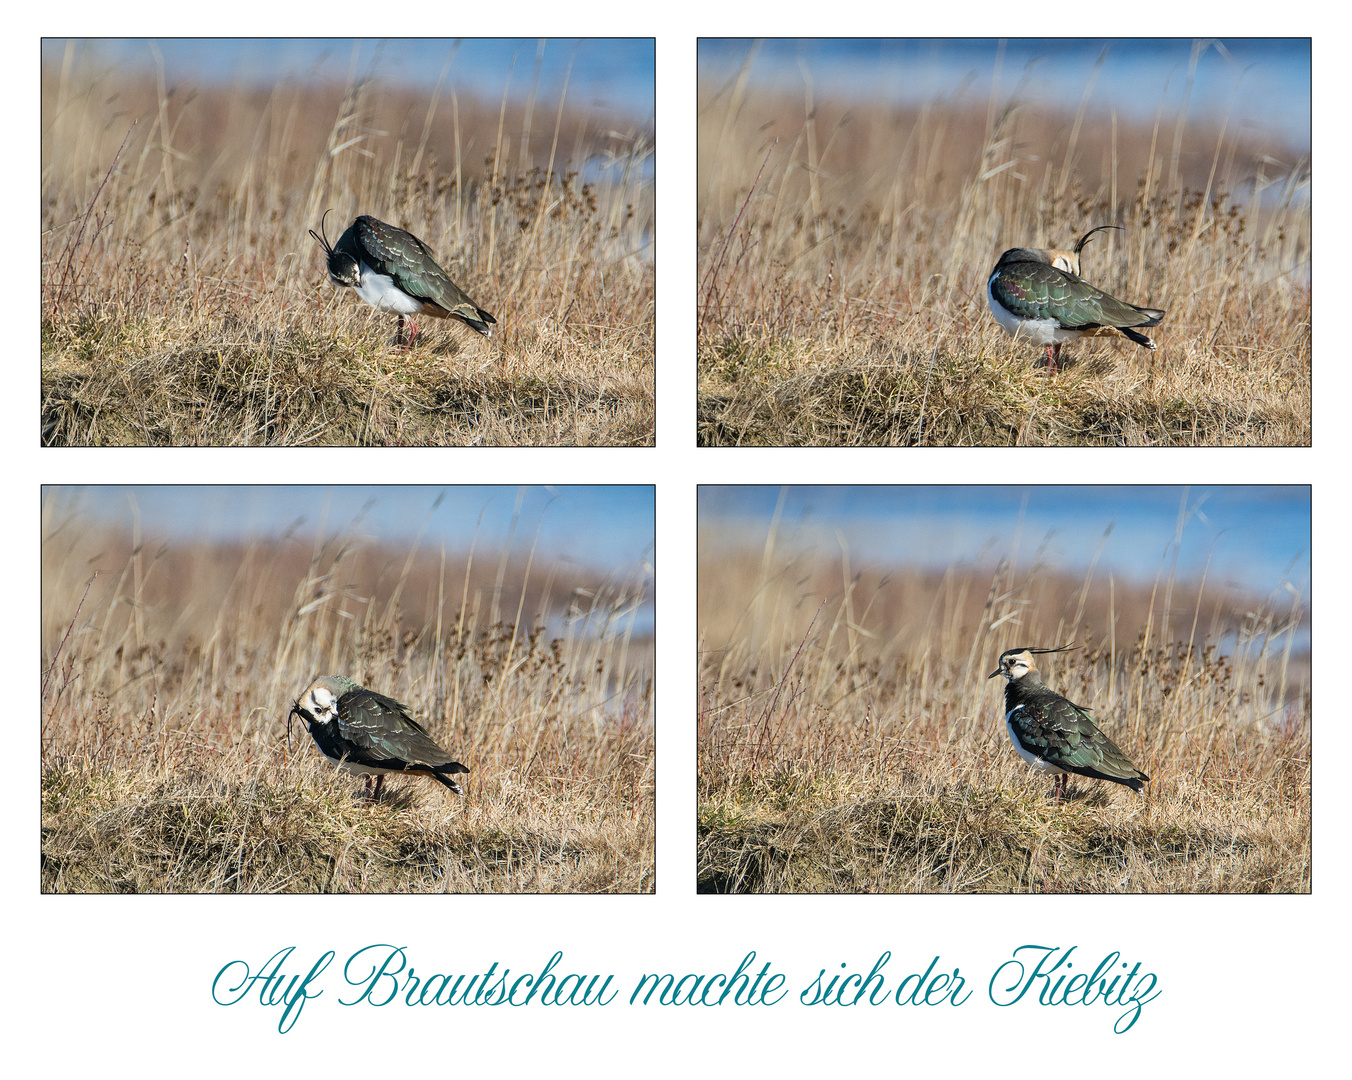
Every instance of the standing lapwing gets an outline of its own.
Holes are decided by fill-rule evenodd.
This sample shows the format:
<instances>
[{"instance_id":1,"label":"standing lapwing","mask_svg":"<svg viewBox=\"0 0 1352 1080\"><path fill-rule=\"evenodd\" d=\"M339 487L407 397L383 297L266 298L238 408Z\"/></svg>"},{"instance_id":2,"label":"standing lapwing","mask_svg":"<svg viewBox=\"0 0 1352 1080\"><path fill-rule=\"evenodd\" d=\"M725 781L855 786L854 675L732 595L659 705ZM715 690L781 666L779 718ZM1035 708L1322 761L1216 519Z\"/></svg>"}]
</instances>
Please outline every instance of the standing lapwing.
<instances>
[{"instance_id":1,"label":"standing lapwing","mask_svg":"<svg viewBox=\"0 0 1352 1080\"><path fill-rule=\"evenodd\" d=\"M431 776L457 794L464 794L453 774L470 772L466 766L453 760L412 717L408 706L365 688L344 676L321 676L314 679L294 705L290 715L300 715L318 747L329 761L350 773L363 776L369 791L371 775L377 776L374 795L378 799L385 774L413 773Z\"/></svg>"},{"instance_id":2,"label":"standing lapwing","mask_svg":"<svg viewBox=\"0 0 1352 1080\"><path fill-rule=\"evenodd\" d=\"M987 677L1005 676L1006 727L1017 753L1034 769L1057 774L1052 801L1057 802L1066 789L1069 773L1120 783L1142 794L1143 784L1149 780L1091 720L1089 711L1049 689L1041 680L1033 655L1060 652L1073 647L1069 644L1058 649L1016 648L1002 652L998 668Z\"/></svg>"},{"instance_id":3,"label":"standing lapwing","mask_svg":"<svg viewBox=\"0 0 1352 1080\"><path fill-rule=\"evenodd\" d=\"M1080 252L1094 232L1116 226L1100 226L1083 236L1072 252L1022 248L1009 249L1002 254L988 280L988 304L995 318L1007 333L1045 347L1052 373L1056 373L1061 343L1079 338L1118 332L1153 352L1156 344L1133 328L1157 326L1167 312L1122 302L1079 278Z\"/></svg>"},{"instance_id":4,"label":"standing lapwing","mask_svg":"<svg viewBox=\"0 0 1352 1080\"><path fill-rule=\"evenodd\" d=\"M402 342L404 316L427 315L442 318L455 317L485 336L491 336L494 316L477 306L452 280L436 261L430 248L415 235L363 214L330 246L326 238L309 229L309 234L326 249L328 274L336 286L354 288L364 301L378 310L396 312L400 318L396 341ZM417 335L416 323L410 318L413 328L408 347Z\"/></svg>"}]
</instances>

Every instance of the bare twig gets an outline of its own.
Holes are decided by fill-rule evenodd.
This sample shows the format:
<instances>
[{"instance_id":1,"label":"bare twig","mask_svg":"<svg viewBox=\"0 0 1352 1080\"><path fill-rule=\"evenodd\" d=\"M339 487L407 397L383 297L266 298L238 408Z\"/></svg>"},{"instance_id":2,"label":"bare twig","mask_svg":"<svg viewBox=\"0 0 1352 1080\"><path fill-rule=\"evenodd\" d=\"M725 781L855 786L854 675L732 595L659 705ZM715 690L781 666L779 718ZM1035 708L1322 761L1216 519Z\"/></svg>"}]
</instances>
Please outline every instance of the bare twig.
<instances>
[{"instance_id":1,"label":"bare twig","mask_svg":"<svg viewBox=\"0 0 1352 1080\"><path fill-rule=\"evenodd\" d=\"M709 309L713 288L716 283L716 276L724 261L734 234L759 183L761 176L778 140L771 145L743 202L727 233L717 258L701 283L701 291L705 291L705 299L702 308L699 326L701 332Z\"/></svg>"},{"instance_id":2,"label":"bare twig","mask_svg":"<svg viewBox=\"0 0 1352 1080\"><path fill-rule=\"evenodd\" d=\"M104 190L120 158L130 136L139 121L133 122L122 142L100 185L91 198L81 219L80 226L74 236L70 238L57 261L59 267L64 259L65 266L60 281L55 291L54 302L58 307L64 298L64 292L72 277L74 258L80 247L82 239L96 203ZM97 237L101 224L101 220L90 242ZM88 260L88 254L80 269L81 274Z\"/></svg>"}]
</instances>

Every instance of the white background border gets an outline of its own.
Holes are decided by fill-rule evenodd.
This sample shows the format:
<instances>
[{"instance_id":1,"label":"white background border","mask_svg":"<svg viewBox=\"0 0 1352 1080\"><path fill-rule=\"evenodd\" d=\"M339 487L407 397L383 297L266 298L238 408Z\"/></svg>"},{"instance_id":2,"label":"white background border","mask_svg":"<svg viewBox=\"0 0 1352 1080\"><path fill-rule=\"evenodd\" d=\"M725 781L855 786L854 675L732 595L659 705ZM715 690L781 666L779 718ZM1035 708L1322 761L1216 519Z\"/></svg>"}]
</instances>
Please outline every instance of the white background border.
<instances>
[{"instance_id":1,"label":"white background border","mask_svg":"<svg viewBox=\"0 0 1352 1080\"><path fill-rule=\"evenodd\" d=\"M1067 9L978 3L916 13L906 5L732 5L701 2L649 7L604 2L566 9L529 0L510 9L442 7L412 19L420 33L657 36L658 442L657 450L39 450L35 413L39 393L35 229L21 224L7 237L22 266L6 304L16 347L6 368L18 391L4 435L15 605L6 627L7 684L17 688L20 765L2 791L8 824L2 874L14 964L3 985L13 1075L133 1068L143 1076L228 1075L309 1065L327 1071L370 1069L524 1075L688 1074L692 1069L789 1075L868 1068L881 1074L1143 1070L1168 1076L1225 1070L1294 1072L1340 1059L1334 1017L1348 962L1347 800L1332 763L1350 758L1344 719L1316 728L1314 895L1302 897L701 897L694 894L695 496L696 483L999 482L1016 473L1029 483L1313 483L1316 678L1347 652L1347 423L1334 413L1348 400L1342 336L1322 334L1313 450L695 450L695 38L760 34L1023 35L1047 31ZM36 768L39 483L382 483L396 464L400 483L657 483L658 895L647 897L57 897L38 894L39 796ZM562 971L614 973L624 993L608 1008L339 1008L334 981L287 1036L276 1033L277 1010L212 1004L210 980L232 958L259 965L279 947L296 945L296 972L322 953L385 940L405 944L420 971L476 971L495 961L523 972L563 950ZM335 3L290 13L251 0L201 11L160 2L129 9L74 0L51 14L11 16L12 116L19 161L2 175L12 222L36 223L39 200L38 35L342 34L371 28L370 6ZM890 973L960 966L975 994L963 1008L803 1008L792 995L773 1008L628 1007L628 985L641 971L728 972L752 948L799 988L824 967L864 968L891 949ZM1015 945L1077 943L1085 957L1113 948L1159 974L1163 993L1127 1036L1112 1035L1113 1010L990 1006L985 981ZM1343 116L1342 16L1298 17L1275 26L1271 6L1229 5L1220 19L1244 32L1314 33L1315 136L1326 113ZM1191 36L1219 29L1199 4L1134 5L1130 29ZM1077 14L1077 34L1122 32L1121 7ZM1325 175L1345 178L1342 125L1320 144ZM1348 213L1319 215L1321 250L1340 252Z\"/></svg>"}]
</instances>

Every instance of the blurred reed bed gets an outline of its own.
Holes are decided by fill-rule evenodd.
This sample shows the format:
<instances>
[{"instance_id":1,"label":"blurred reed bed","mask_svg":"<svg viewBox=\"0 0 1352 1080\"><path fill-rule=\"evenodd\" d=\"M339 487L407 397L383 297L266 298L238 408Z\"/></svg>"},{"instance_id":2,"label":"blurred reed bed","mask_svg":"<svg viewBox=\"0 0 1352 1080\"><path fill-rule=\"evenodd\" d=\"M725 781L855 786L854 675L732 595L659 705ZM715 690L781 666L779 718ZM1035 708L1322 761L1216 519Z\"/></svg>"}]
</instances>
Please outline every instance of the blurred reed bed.
<instances>
[{"instance_id":1,"label":"blurred reed bed","mask_svg":"<svg viewBox=\"0 0 1352 1080\"><path fill-rule=\"evenodd\" d=\"M699 574L700 673L698 775L702 886L711 891L1298 891L1308 890L1311 722L1308 614L1296 590L1280 583L1267 597L1244 596L1217 582L1179 580L1166 564L1152 582L1129 582L1092 568L1082 579L1060 572L1037 553L1021 564L1016 551L993 568L957 564L941 572L853 567L847 552L781 551L772 532L760 551L702 529ZM1152 778L1146 801L1081 778L1073 806L1049 807L1048 786L1016 756L1004 728L1003 681L987 679L1004 648L1051 647L1074 641L1082 648L1043 660L1047 685L1092 711L1096 722Z\"/></svg>"},{"instance_id":2,"label":"blurred reed bed","mask_svg":"<svg viewBox=\"0 0 1352 1080\"><path fill-rule=\"evenodd\" d=\"M51 503L44 507L42 652L43 887L55 891L425 891L648 891L653 874L653 659L650 626L651 582L643 568L615 575L570 565L540 566L531 552L450 553L372 545L347 532L237 544L177 543L95 529ZM472 768L463 803L410 777L389 806L359 799L360 784L329 766L302 730L288 736L287 714L295 697L317 674L342 674L407 703L432 735ZM340 873L338 851L359 836L365 856ZM396 853L411 844L423 854L410 864ZM215 836L212 821L231 823Z\"/></svg>"},{"instance_id":3,"label":"blurred reed bed","mask_svg":"<svg viewBox=\"0 0 1352 1080\"><path fill-rule=\"evenodd\" d=\"M734 78L699 83L698 167L700 437L708 444L1001 444L1308 443L1310 408L1310 159L1237 123L1198 122L1183 112L1140 125L1088 107L1092 79L1077 113L1066 115L1024 100L1022 83L999 101L935 100L920 107L832 99L806 82L801 96L759 87L752 76L755 46ZM1123 228L1098 234L1083 254L1084 276L1110 293L1169 311L1158 333L1159 357L1083 341L1077 383L1048 389L1043 416L1029 399L1043 393L1027 382L1038 350L1011 344L986 310L986 281L999 253L1012 246L1070 248L1083 233L1106 223Z\"/></svg>"},{"instance_id":4,"label":"blurred reed bed","mask_svg":"<svg viewBox=\"0 0 1352 1080\"><path fill-rule=\"evenodd\" d=\"M651 399L654 292L653 133L646 120L602 113L566 98L547 103L532 85L523 100L508 86L497 103L462 97L452 87L453 48L433 93L417 93L353 75L346 85L285 80L272 86L169 85L161 66L155 74L99 69L72 42L61 63L43 66L42 287L45 439L60 442L424 442L635 441ZM442 326L425 354L383 356L388 320L329 284L322 251L308 236L330 208L330 239L362 212L407 229L428 243L459 285L499 318L496 353ZM419 420L401 428L370 405L372 395L397 398ZM446 417L448 399L467 392L491 418ZM553 381L555 406L530 415L531 379ZM613 402L600 418L584 416L588 399ZM459 382L444 378L448 361Z\"/></svg>"}]
</instances>

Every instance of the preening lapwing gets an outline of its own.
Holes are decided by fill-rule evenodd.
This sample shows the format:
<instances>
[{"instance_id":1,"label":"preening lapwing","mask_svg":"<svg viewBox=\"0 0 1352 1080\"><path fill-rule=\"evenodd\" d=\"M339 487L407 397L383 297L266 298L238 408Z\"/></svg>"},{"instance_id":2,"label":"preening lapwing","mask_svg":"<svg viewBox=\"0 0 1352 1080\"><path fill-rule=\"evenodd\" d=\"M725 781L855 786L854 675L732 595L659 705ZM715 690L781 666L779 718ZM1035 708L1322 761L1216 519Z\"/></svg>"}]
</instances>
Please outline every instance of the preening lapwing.
<instances>
[{"instance_id":1,"label":"preening lapwing","mask_svg":"<svg viewBox=\"0 0 1352 1080\"><path fill-rule=\"evenodd\" d=\"M403 342L403 316L428 315L440 318L455 317L483 335L491 336L494 316L477 306L452 280L436 261L430 248L413 234L362 214L331 247L325 236L308 231L326 249L328 274L336 286L353 288L364 301L378 310L395 312L399 317L397 341ZM408 344L409 348L417 334L417 326L410 317L413 328Z\"/></svg>"},{"instance_id":2,"label":"preening lapwing","mask_svg":"<svg viewBox=\"0 0 1352 1080\"><path fill-rule=\"evenodd\" d=\"M372 776L376 776L375 795L378 799L385 774L412 773L430 776L459 795L464 793L453 775L470 771L428 736L424 728L412 718L408 706L365 688L344 676L322 676L315 678L293 705L290 715L301 716L319 749L331 763L353 774L363 776L369 790Z\"/></svg>"},{"instance_id":3,"label":"preening lapwing","mask_svg":"<svg viewBox=\"0 0 1352 1080\"><path fill-rule=\"evenodd\" d=\"M1005 699L1007 729L1017 753L1036 770L1057 774L1052 801L1058 801L1065 790L1069 773L1124 784L1140 794L1149 776L1138 770L1120 749L1100 731L1090 718L1089 711L1049 689L1041 680L1033 655L1065 651L1070 645L1058 649L1016 648L1002 652L998 667L988 678L1003 675L1007 680Z\"/></svg>"},{"instance_id":4,"label":"preening lapwing","mask_svg":"<svg viewBox=\"0 0 1352 1080\"><path fill-rule=\"evenodd\" d=\"M995 318L1008 334L1045 347L1052 373L1056 373L1060 347L1065 341L1118 332L1153 352L1156 344L1134 328L1158 326L1166 311L1143 307L1116 299L1079 277L1080 252L1093 233L1112 226L1100 226L1083 236L1072 252L1022 248L1009 249L1002 254L988 281L988 304Z\"/></svg>"}]
</instances>

